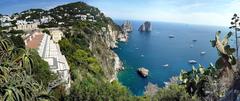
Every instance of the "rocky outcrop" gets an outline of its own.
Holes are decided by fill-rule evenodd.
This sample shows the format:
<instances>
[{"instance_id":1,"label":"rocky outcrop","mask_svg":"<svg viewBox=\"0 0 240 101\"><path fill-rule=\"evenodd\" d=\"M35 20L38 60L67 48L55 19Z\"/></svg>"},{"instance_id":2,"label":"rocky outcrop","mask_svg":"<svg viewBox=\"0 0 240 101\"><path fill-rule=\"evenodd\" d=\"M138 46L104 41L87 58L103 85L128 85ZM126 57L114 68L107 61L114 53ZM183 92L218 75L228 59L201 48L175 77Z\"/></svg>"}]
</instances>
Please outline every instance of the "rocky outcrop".
<instances>
[{"instance_id":1,"label":"rocky outcrop","mask_svg":"<svg viewBox=\"0 0 240 101\"><path fill-rule=\"evenodd\" d=\"M121 29L122 27L122 30L128 33L132 32L133 28L131 22L130 21L126 21L123 25L122 23Z\"/></svg>"},{"instance_id":2,"label":"rocky outcrop","mask_svg":"<svg viewBox=\"0 0 240 101\"><path fill-rule=\"evenodd\" d=\"M55 8L50 10L51 14L53 14L61 16L63 14L58 13L64 9L68 9L66 13L70 16L65 16L67 20L68 19L73 20L71 21L66 20L65 23L68 25L74 25L76 24L71 22L82 22L74 17L77 17L75 16L81 14L78 12L84 11L86 16L89 15L94 17L96 21L90 21L86 22L84 21L81 23L77 23L77 26L73 26L72 30L73 30L74 35L79 34L77 35L81 35L81 39L87 44L86 47L88 47L91 52L93 56L97 58L98 62L101 66L101 68L104 73L104 77L109 80L113 80L113 78L116 79L117 69L122 68L120 60L116 54L114 53L113 48L117 48L117 44L120 39L126 39L126 34L122 30L120 26L116 25L112 19L108 17L107 17L98 9L94 7L88 5L84 3L80 2L81 3L73 3L61 6ZM76 11L75 14L69 13L69 14L67 13L71 11ZM87 24L89 26L84 26ZM55 16L52 17L55 18Z\"/></svg>"},{"instance_id":3,"label":"rocky outcrop","mask_svg":"<svg viewBox=\"0 0 240 101\"><path fill-rule=\"evenodd\" d=\"M151 22L147 21L145 21L144 24L142 24L138 30L141 32L151 32L152 31L152 27Z\"/></svg>"},{"instance_id":4,"label":"rocky outcrop","mask_svg":"<svg viewBox=\"0 0 240 101\"><path fill-rule=\"evenodd\" d=\"M149 70L143 67L139 68L138 69L138 73L143 77L147 77L149 72Z\"/></svg>"}]
</instances>

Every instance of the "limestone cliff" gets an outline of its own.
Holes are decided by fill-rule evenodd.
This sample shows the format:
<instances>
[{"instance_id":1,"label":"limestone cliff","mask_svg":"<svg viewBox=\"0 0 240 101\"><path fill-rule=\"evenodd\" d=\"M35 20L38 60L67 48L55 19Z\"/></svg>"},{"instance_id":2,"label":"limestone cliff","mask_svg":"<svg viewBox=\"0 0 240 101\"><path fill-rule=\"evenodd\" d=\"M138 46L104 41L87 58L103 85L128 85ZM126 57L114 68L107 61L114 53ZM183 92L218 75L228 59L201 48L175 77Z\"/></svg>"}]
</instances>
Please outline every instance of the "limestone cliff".
<instances>
[{"instance_id":1,"label":"limestone cliff","mask_svg":"<svg viewBox=\"0 0 240 101\"><path fill-rule=\"evenodd\" d=\"M138 30L141 32L151 32L152 31L152 27L151 22L147 21L145 22L140 26Z\"/></svg>"},{"instance_id":2,"label":"limestone cliff","mask_svg":"<svg viewBox=\"0 0 240 101\"><path fill-rule=\"evenodd\" d=\"M55 22L64 22L57 26L62 26L65 28L69 28L70 30L71 35L68 37L74 37L74 35L79 35L83 36L82 40L86 43L88 48L98 60L99 64L100 63L106 78L109 80L113 78L116 78L116 71L122 67L121 64L120 60L117 55L112 50L113 48L117 48L117 42L120 40L126 40L127 36L127 34L122 31L121 27L114 23L112 19L110 18L105 16L99 9L82 2L75 2L77 3L72 3L56 7L57 8L50 9L48 13L50 13L50 14L53 19L51 23L49 24L44 24L44 26L55 25ZM70 31L64 31L67 33Z\"/></svg>"},{"instance_id":3,"label":"limestone cliff","mask_svg":"<svg viewBox=\"0 0 240 101\"><path fill-rule=\"evenodd\" d=\"M105 74L107 78L111 81L116 79L116 75L118 70L122 69L122 64L120 60L117 55L110 49L115 48L117 48L117 43L119 39L120 38L118 37L123 35L122 30L114 28L117 26L110 24L109 23L108 27L106 31L96 32L99 33L93 36L92 37L94 38L90 38L90 45L88 45L92 47L88 48L92 51L97 58L101 64Z\"/></svg>"}]
</instances>

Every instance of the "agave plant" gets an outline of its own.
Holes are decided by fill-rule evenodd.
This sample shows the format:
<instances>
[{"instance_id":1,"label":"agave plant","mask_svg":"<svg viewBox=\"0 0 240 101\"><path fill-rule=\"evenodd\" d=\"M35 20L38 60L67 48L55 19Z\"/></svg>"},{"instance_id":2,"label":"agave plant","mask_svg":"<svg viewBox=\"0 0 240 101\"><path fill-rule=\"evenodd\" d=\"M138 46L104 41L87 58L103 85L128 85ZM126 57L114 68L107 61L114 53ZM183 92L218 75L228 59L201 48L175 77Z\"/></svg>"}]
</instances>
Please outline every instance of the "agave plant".
<instances>
[{"instance_id":1,"label":"agave plant","mask_svg":"<svg viewBox=\"0 0 240 101\"><path fill-rule=\"evenodd\" d=\"M2 83L1 81L0 90L0 100L9 101L37 101L43 99L50 99L53 97L48 96L46 90L43 89L41 84L40 84L33 79L24 72L23 73L11 74L5 73L9 75L6 76L6 74ZM2 67L0 68L4 68L6 67ZM2 77L1 79L3 79Z\"/></svg>"},{"instance_id":2,"label":"agave plant","mask_svg":"<svg viewBox=\"0 0 240 101\"><path fill-rule=\"evenodd\" d=\"M13 44L10 40L4 39L0 36L0 64L2 64L6 61L9 60L14 49Z\"/></svg>"},{"instance_id":3,"label":"agave plant","mask_svg":"<svg viewBox=\"0 0 240 101\"><path fill-rule=\"evenodd\" d=\"M16 49L16 50L13 55L13 60L12 58L13 65L14 63L17 64L19 66L29 70L29 74L31 74L32 70L31 70L35 64L34 65L35 61L34 63L34 58L31 54L30 51L32 50L28 49L25 49L20 48Z\"/></svg>"},{"instance_id":4,"label":"agave plant","mask_svg":"<svg viewBox=\"0 0 240 101\"><path fill-rule=\"evenodd\" d=\"M231 30L232 28L235 34L235 38L236 42L235 40L236 47L236 51L237 49L236 53L236 57L238 60L238 48L239 50L238 41L238 31L240 31L240 25L239 16L236 14L234 14L231 20L232 20L230 24L232 25L229 27Z\"/></svg>"},{"instance_id":5,"label":"agave plant","mask_svg":"<svg viewBox=\"0 0 240 101\"><path fill-rule=\"evenodd\" d=\"M16 49L11 42L7 39L3 39L0 37L0 88L0 100L3 101L42 101L42 100L46 101L51 100L55 100L53 97L49 96L47 90L44 89L43 86L33 79L31 75L31 67L35 65L32 64L34 63L32 57L30 50L26 49L22 49L20 48ZM28 68L30 69L30 73L26 73L26 72Z\"/></svg>"}]
</instances>

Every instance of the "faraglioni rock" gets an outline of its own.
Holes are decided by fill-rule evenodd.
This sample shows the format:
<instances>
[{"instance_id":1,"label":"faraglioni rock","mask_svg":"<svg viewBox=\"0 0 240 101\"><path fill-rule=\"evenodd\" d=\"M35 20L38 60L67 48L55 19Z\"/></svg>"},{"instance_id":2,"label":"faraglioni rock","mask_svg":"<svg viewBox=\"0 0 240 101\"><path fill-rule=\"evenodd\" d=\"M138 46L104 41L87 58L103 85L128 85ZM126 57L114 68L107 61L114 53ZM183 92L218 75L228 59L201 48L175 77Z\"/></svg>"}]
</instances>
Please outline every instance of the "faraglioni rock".
<instances>
[{"instance_id":1,"label":"faraglioni rock","mask_svg":"<svg viewBox=\"0 0 240 101\"><path fill-rule=\"evenodd\" d=\"M148 75L149 70L143 67L139 68L138 69L138 73L143 77L147 77Z\"/></svg>"},{"instance_id":2,"label":"faraglioni rock","mask_svg":"<svg viewBox=\"0 0 240 101\"><path fill-rule=\"evenodd\" d=\"M152 27L151 22L147 21L145 21L144 24L142 24L138 30L141 32L151 32L152 31Z\"/></svg>"},{"instance_id":3,"label":"faraglioni rock","mask_svg":"<svg viewBox=\"0 0 240 101\"><path fill-rule=\"evenodd\" d=\"M132 32L133 29L130 21L126 21L123 25L122 23L122 27L121 25L123 31L128 32L128 33Z\"/></svg>"}]
</instances>

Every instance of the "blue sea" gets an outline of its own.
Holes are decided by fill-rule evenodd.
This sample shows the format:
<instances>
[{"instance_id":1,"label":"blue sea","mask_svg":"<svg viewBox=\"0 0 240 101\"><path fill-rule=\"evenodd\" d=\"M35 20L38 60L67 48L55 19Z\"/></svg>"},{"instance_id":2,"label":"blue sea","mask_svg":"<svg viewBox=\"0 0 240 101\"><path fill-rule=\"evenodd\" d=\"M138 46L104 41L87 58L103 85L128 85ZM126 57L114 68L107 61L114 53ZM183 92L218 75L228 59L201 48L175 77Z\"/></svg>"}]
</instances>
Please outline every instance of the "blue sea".
<instances>
[{"instance_id":1,"label":"blue sea","mask_svg":"<svg viewBox=\"0 0 240 101\"><path fill-rule=\"evenodd\" d=\"M146 85L150 82L156 84L160 87L164 87L164 81L168 81L172 76L177 76L182 69L187 71L191 70L192 66L187 62L190 60L196 60L198 64L196 64L197 67L199 63L200 64L206 67L211 63L215 64L215 62L218 57L217 50L211 46L210 40L213 40L215 37L215 33L220 30L223 35L230 30L226 27L211 26L195 25L174 23L158 22L152 22L152 32L148 33L142 33L138 31L139 26L145 21L131 21L134 29L132 33L129 33L129 39L127 43L119 42L119 48L113 50L117 53L124 64L125 70L118 72L118 78L121 83L125 86L135 95L143 95L144 90ZM149 70L149 77L143 79L137 72L137 68L144 67ZM120 25L125 22L121 20L115 20L116 23ZM174 35L176 38L169 38L169 35ZM203 51L207 53L204 55L199 54ZM162 67L166 64L169 64L169 67ZM231 39L232 43L235 40ZM198 40L195 42L192 40Z\"/></svg>"}]
</instances>

